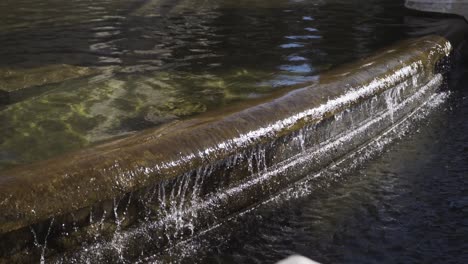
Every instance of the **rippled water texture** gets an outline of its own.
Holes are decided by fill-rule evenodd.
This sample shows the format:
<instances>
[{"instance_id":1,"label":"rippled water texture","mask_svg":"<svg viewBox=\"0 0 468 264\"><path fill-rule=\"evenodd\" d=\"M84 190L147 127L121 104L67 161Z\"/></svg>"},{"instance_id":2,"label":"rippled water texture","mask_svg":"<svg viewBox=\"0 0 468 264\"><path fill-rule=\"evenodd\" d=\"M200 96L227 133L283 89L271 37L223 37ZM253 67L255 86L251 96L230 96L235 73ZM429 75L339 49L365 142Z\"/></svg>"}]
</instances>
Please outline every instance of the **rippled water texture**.
<instances>
[{"instance_id":1,"label":"rippled water texture","mask_svg":"<svg viewBox=\"0 0 468 264\"><path fill-rule=\"evenodd\" d=\"M0 168L23 164L53 156L111 138L215 109L239 101L262 97L282 88L317 81L322 70L365 56L375 50L408 36L429 34L416 18L416 22L400 1L381 0L371 1L302 1L166 0L59 1L19 0L0 2L0 88L9 92L9 99L0 106Z\"/></svg>"}]
</instances>

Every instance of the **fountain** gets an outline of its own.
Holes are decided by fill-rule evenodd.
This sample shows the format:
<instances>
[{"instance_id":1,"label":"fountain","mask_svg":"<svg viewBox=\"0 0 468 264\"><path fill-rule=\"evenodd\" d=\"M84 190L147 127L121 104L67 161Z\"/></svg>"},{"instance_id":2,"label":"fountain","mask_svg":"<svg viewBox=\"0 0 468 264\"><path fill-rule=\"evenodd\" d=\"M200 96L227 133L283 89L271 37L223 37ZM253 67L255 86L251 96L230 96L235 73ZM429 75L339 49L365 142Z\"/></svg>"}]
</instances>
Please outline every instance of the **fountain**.
<instances>
[{"instance_id":1,"label":"fountain","mask_svg":"<svg viewBox=\"0 0 468 264\"><path fill-rule=\"evenodd\" d=\"M171 123L44 161L16 167L0 172L0 263L40 260L65 261L121 261L144 251L146 247L164 249L221 223L229 217L265 200L304 178L307 174L320 172L396 126L402 120L416 112L428 102L437 98L437 91L443 84L443 70L451 49L451 43L439 36L428 36L405 41L378 52L369 58L342 66L322 74L318 82L306 87L274 94L269 97L230 107L214 113L209 112L186 120Z\"/></svg>"}]
</instances>

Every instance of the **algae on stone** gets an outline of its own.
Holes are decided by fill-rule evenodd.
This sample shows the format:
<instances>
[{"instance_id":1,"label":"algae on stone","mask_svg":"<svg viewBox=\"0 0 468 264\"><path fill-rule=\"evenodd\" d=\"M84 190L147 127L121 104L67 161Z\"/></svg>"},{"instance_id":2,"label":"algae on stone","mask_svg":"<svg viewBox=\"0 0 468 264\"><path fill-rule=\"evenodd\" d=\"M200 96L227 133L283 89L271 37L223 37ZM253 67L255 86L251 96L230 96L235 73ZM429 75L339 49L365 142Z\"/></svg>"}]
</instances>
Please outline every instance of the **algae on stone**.
<instances>
[{"instance_id":1,"label":"algae on stone","mask_svg":"<svg viewBox=\"0 0 468 264\"><path fill-rule=\"evenodd\" d=\"M43 67L28 69L16 69L12 68L8 69L0 69L0 89L10 92L13 91L30 87L43 85L60 82L71 79L90 75L97 72L92 69L85 67L61 64L62 65L48 65Z\"/></svg>"},{"instance_id":2,"label":"algae on stone","mask_svg":"<svg viewBox=\"0 0 468 264\"><path fill-rule=\"evenodd\" d=\"M61 64L59 65L46 65L46 66L28 69L12 68L4 68L0 69L0 92L6 97L13 93L17 93L23 90L46 85L63 82L68 80L92 75L98 72L96 69L71 65Z\"/></svg>"},{"instance_id":3,"label":"algae on stone","mask_svg":"<svg viewBox=\"0 0 468 264\"><path fill-rule=\"evenodd\" d=\"M204 112L208 110L234 101L258 96L271 90L271 86L259 84L261 80L270 76L269 74L241 69L222 74L190 74L182 72L154 72L136 75L132 74L102 77L84 78L48 85L50 89L42 94L7 106L0 112L0 168L39 160L84 147L93 143L147 128L157 126L181 118ZM70 76L65 73L59 76Z\"/></svg>"}]
</instances>

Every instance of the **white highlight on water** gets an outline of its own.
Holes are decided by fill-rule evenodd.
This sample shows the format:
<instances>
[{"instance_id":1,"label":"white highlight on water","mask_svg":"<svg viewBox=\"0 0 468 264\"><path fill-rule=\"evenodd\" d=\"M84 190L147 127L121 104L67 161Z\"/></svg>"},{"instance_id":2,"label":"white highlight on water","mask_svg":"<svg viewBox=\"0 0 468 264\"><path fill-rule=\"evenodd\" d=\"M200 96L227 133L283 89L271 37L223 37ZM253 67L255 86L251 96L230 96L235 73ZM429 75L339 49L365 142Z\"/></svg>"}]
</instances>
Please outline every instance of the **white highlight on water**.
<instances>
[{"instance_id":1,"label":"white highlight on water","mask_svg":"<svg viewBox=\"0 0 468 264\"><path fill-rule=\"evenodd\" d=\"M311 194L315 188L309 183L314 179L320 177L332 177L338 174L342 175L348 173L367 160L383 151L385 147L398 138L400 138L409 133L414 123L419 120L426 118L434 109L438 107L447 100L449 93L438 93L432 95L412 112L404 118L394 124L382 134L374 138L367 144L361 147L318 172L310 175L302 180L295 183L290 187L283 190L279 193L255 207L246 210L237 215L227 218L224 222L231 221L241 215L248 213L257 207L265 204L299 198ZM176 246L179 255L181 250L185 258L195 254L206 246L190 239L188 240L179 242ZM199 236L213 231L223 224L219 223L206 230L199 232ZM153 257L149 257L143 262L156 263L162 263ZM299 155L304 158L303 162L307 162L309 154L305 152ZM418 96L411 99L416 101L422 94ZM169 253L176 248L168 249Z\"/></svg>"},{"instance_id":2,"label":"white highlight on water","mask_svg":"<svg viewBox=\"0 0 468 264\"><path fill-rule=\"evenodd\" d=\"M193 153L183 156L178 159L159 165L155 168L148 171L158 170L162 168L168 168L177 167L197 157L201 157L208 156L213 153L222 150L234 149L245 145L259 139L275 133L292 126L301 120L306 118L315 119L321 119L327 113L351 104L360 98L365 98L375 94L380 91L398 84L402 80L408 79L418 75L419 69L423 67L423 62L419 60L412 63L399 69L393 73L382 78L376 78L369 83L363 86L355 87L350 88L347 93L336 98L329 100L325 103L317 107L303 111L284 119L276 121L275 123L262 127L256 129L224 142L219 143L214 147L201 150L197 153ZM443 46L438 48L447 55L451 52L451 44L448 42ZM436 51L431 51L431 55L435 52Z\"/></svg>"},{"instance_id":3,"label":"white highlight on water","mask_svg":"<svg viewBox=\"0 0 468 264\"><path fill-rule=\"evenodd\" d=\"M223 190L204 198L200 197L200 191L206 178L212 174L213 166L206 166L198 169L194 175L195 179L188 173L179 178L174 185L167 200L166 189L163 182L155 191L160 204L161 218L157 221L147 223L137 228L121 232L109 243L100 243L87 248L88 253L93 250L99 251L110 246L115 249L119 248L124 249L127 241L134 237L138 237L138 234L146 234L152 230L166 230L167 239L171 244L174 239L183 238L182 231L188 229L193 234L195 230L194 221L198 216L198 212L208 212L223 206L223 202L227 201L229 197L236 197L251 187L263 184L267 181L274 181L276 176L281 175L290 169L320 157L323 154L351 141L357 136L367 131L373 125L385 119L391 119L393 114L416 100L427 97L434 87L443 80L441 75L436 75L432 80L400 104L394 105L383 113L367 121L351 131L347 131L335 138L330 139L313 149L307 149L301 153L269 168L261 162L265 156L265 150L260 148L252 152L247 159L256 160L258 170L248 180L228 189ZM242 157L236 155L227 161L228 167L235 166L238 162L242 162ZM386 142L375 145L376 150L389 143L391 139ZM299 132L296 140L303 141L304 135ZM360 157L354 157L358 160L365 160L368 156L364 154ZM389 92L389 96L400 96L399 92ZM342 113L337 113L336 120L342 119ZM329 167L332 168L340 165L339 161ZM380 136L373 141L382 140L386 136ZM396 86L392 89L399 90L404 88ZM313 178L323 175L323 173L317 173ZM303 188L300 195L308 192ZM271 201L279 197L275 196L267 201ZM431 96L430 102L434 101L435 96ZM192 192L188 191L193 183ZM394 125L401 125L402 121ZM169 233L170 229L175 233ZM215 222L213 228L217 227Z\"/></svg>"}]
</instances>

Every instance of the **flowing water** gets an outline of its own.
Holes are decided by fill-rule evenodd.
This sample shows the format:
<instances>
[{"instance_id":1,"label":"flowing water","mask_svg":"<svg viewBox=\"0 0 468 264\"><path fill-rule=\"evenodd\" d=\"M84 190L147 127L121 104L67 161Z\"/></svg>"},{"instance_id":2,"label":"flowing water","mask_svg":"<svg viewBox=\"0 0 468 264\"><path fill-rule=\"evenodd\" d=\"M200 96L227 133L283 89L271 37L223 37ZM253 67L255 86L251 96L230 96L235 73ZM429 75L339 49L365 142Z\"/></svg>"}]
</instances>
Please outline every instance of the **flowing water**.
<instances>
[{"instance_id":1,"label":"flowing water","mask_svg":"<svg viewBox=\"0 0 468 264\"><path fill-rule=\"evenodd\" d=\"M464 23L463 19L421 14L405 9L402 1L386 0L363 1L353 0L290 1L174 0L58 1L21 0L0 2L0 89L11 91L9 98L0 105L0 168L7 168L55 156L112 138L216 109L238 102L263 97L278 90L319 80L322 71L366 56L401 39L435 33L445 34ZM467 213L467 129L464 119L467 113L467 94L462 82L453 82L449 100L428 116L418 130L378 158L338 177L312 182L307 192L287 191L281 196L169 250L169 261L192 263L258 263L273 262L292 253L299 253L325 263L430 262L466 263ZM158 261L160 254L150 250L142 255L142 262ZM249 168L260 172L262 155L260 150Z\"/></svg>"},{"instance_id":2,"label":"flowing water","mask_svg":"<svg viewBox=\"0 0 468 264\"><path fill-rule=\"evenodd\" d=\"M185 263L246 263L272 263L292 254L301 254L323 263L466 263L468 259L468 151L468 129L466 119L468 112L468 90L466 85L468 69L464 68L451 84L452 92L449 99L408 135L389 148L381 156L361 165L351 172L342 172L335 178L308 184L309 191L297 196L297 188L286 191L283 195L232 220L213 231L195 238L183 246L181 250L191 252L183 259Z\"/></svg>"}]
</instances>

